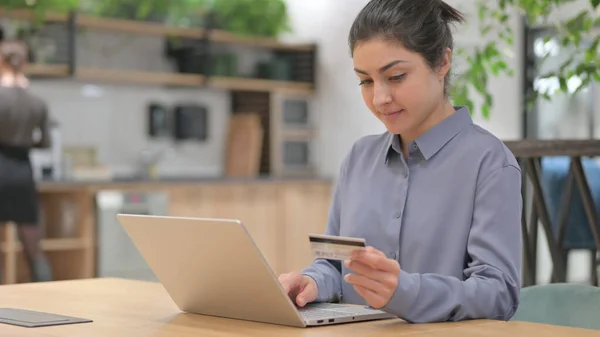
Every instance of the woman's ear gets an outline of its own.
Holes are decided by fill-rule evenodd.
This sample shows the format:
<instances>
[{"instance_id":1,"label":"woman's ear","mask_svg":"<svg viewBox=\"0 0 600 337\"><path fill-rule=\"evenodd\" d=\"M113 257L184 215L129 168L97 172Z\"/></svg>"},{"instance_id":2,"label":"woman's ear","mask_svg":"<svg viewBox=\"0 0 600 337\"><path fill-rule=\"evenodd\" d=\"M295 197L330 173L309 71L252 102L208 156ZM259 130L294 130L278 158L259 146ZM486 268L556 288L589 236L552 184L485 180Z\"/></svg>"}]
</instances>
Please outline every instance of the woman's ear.
<instances>
[{"instance_id":1,"label":"woman's ear","mask_svg":"<svg viewBox=\"0 0 600 337\"><path fill-rule=\"evenodd\" d=\"M439 65L438 73L438 77L440 81L444 80L444 78L449 71L451 66L452 54L452 52L450 48L446 48L446 49L443 54L441 61Z\"/></svg>"}]
</instances>

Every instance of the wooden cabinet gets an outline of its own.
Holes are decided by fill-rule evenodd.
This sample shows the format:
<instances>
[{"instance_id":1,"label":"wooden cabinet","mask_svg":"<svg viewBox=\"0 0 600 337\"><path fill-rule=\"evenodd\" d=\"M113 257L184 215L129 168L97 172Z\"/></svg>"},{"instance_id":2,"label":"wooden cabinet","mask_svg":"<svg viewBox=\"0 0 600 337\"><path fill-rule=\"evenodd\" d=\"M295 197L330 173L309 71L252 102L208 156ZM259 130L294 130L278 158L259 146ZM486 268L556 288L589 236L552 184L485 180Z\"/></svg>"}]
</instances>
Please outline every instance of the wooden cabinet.
<instances>
[{"instance_id":1,"label":"wooden cabinet","mask_svg":"<svg viewBox=\"0 0 600 337\"><path fill-rule=\"evenodd\" d=\"M275 272L280 273L300 269L312 262L308 239L309 232L322 233L326 225L330 199L330 184L323 182L301 182L237 185L208 185L196 190L188 189L173 190L170 194L171 203L169 214L188 217L208 217L240 219Z\"/></svg>"},{"instance_id":2,"label":"wooden cabinet","mask_svg":"<svg viewBox=\"0 0 600 337\"><path fill-rule=\"evenodd\" d=\"M162 191L170 197L168 214L174 216L232 218L241 220L276 274L301 269L312 261L307 234L313 232L322 233L326 226L331 194L331 182L324 180L287 180L273 181L269 180L227 181L220 182L185 182L177 183L157 182L84 184L80 183L43 183L38 186L43 211L42 222L44 233L42 248L50 260L55 280L90 278L96 277L96 222L95 193L104 190L137 191ZM3 284L30 282L28 266L23 256L14 224L3 226L0 236L3 262Z\"/></svg>"},{"instance_id":3,"label":"wooden cabinet","mask_svg":"<svg viewBox=\"0 0 600 337\"><path fill-rule=\"evenodd\" d=\"M40 194L42 238L41 247L53 268L53 278L58 280L89 278L94 277L94 236L93 200L85 189L72 191ZM14 223L8 223L3 226L0 237L0 249L2 253L2 267L3 284L21 283L31 281L29 267L25 258L17 233L17 229Z\"/></svg>"}]
</instances>

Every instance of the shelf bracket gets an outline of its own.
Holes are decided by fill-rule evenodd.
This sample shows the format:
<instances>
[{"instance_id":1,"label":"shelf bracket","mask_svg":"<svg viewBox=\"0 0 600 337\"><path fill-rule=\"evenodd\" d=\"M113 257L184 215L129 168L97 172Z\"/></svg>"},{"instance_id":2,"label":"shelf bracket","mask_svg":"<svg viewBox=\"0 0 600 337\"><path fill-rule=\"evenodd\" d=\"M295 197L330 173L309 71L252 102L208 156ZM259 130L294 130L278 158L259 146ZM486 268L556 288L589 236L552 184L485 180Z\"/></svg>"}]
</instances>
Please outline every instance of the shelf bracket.
<instances>
[{"instance_id":1,"label":"shelf bracket","mask_svg":"<svg viewBox=\"0 0 600 337\"><path fill-rule=\"evenodd\" d=\"M68 66L69 76L74 77L76 74L77 64L77 14L75 10L70 11L67 22L68 46Z\"/></svg>"},{"instance_id":2,"label":"shelf bracket","mask_svg":"<svg viewBox=\"0 0 600 337\"><path fill-rule=\"evenodd\" d=\"M206 15L206 21L204 29L205 33L202 39L198 41L200 50L201 50L204 56L203 69L203 75L205 76L205 80L203 82L203 87L207 87L209 84L209 80L213 73L212 68L212 46L211 33L214 28L216 19L214 12L208 12Z\"/></svg>"}]
</instances>

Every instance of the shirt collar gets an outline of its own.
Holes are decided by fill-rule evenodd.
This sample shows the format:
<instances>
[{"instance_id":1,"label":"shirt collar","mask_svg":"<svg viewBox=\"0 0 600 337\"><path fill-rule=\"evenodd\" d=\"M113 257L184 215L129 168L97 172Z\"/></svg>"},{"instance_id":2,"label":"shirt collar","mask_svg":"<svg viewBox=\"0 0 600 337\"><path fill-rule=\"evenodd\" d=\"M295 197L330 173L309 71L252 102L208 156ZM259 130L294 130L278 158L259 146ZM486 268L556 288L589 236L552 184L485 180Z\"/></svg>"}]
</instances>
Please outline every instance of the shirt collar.
<instances>
[{"instance_id":1,"label":"shirt collar","mask_svg":"<svg viewBox=\"0 0 600 337\"><path fill-rule=\"evenodd\" d=\"M456 111L441 122L433 127L415 140L415 142L424 159L427 160L433 156L447 143L462 130L467 126L473 124L468 107L455 107ZM385 161L387 164L390 151L393 150L401 155L401 149L400 138L396 135L389 133L388 141L385 150Z\"/></svg>"}]
</instances>

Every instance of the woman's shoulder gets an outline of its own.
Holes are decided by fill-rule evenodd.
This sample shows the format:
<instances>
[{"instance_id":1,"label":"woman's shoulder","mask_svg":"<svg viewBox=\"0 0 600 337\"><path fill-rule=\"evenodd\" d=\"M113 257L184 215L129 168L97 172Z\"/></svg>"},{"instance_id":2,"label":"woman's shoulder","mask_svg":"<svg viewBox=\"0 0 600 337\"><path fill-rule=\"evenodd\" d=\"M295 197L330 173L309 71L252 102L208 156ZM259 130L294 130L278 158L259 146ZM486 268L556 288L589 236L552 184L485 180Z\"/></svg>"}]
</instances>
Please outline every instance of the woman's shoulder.
<instances>
[{"instance_id":1,"label":"woman's shoulder","mask_svg":"<svg viewBox=\"0 0 600 337\"><path fill-rule=\"evenodd\" d=\"M0 105L4 110L8 111L15 108L18 104L18 108L21 112L25 111L32 116L37 116L37 118L47 118L49 112L47 104L42 98L33 93L28 88L12 87L4 87L0 86Z\"/></svg>"},{"instance_id":2,"label":"woman's shoulder","mask_svg":"<svg viewBox=\"0 0 600 337\"><path fill-rule=\"evenodd\" d=\"M520 166L515 156L502 140L489 131L479 125L473 124L461 138L462 146L467 147L470 159L479 166L479 172L482 177L488 176L500 170L510 167L520 171Z\"/></svg>"},{"instance_id":3,"label":"woman's shoulder","mask_svg":"<svg viewBox=\"0 0 600 337\"><path fill-rule=\"evenodd\" d=\"M35 104L45 106L45 101L39 96L35 93L30 90L32 89L15 86L0 86L0 94L4 97L16 97L17 94L21 97L25 97L31 102Z\"/></svg>"},{"instance_id":4,"label":"woman's shoulder","mask_svg":"<svg viewBox=\"0 0 600 337\"><path fill-rule=\"evenodd\" d=\"M391 145L393 135L387 131L380 134L374 134L363 136L356 140L352 145L346 157L346 161L362 161L370 159L373 159L384 156Z\"/></svg>"}]
</instances>

